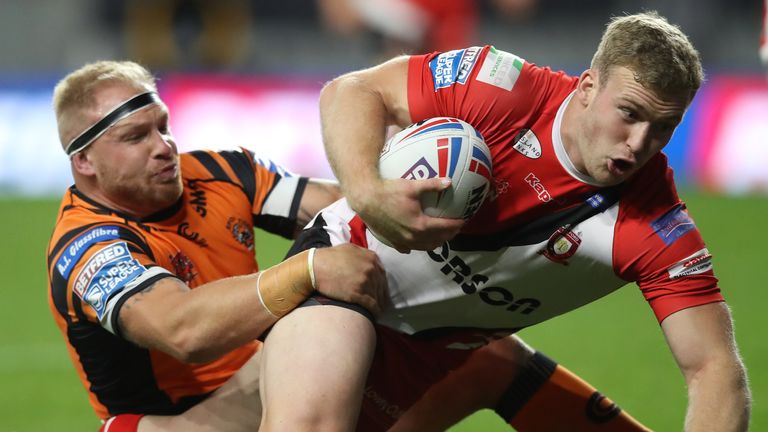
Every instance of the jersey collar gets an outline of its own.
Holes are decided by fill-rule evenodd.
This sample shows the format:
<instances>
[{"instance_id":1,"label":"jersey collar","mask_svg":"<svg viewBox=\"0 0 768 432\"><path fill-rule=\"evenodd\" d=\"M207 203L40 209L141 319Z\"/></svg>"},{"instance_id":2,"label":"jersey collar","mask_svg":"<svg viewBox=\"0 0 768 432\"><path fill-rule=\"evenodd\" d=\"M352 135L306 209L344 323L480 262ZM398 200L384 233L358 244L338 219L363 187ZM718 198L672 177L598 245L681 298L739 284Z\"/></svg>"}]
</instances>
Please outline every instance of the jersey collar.
<instances>
[{"instance_id":1,"label":"jersey collar","mask_svg":"<svg viewBox=\"0 0 768 432\"><path fill-rule=\"evenodd\" d=\"M575 94L575 90L567 96L558 109L554 122L552 130L552 139L554 150L558 160L565 171L578 181L594 186L603 187L594 178L577 170L568 155L564 147L561 134L561 127L565 109Z\"/></svg>"}]
</instances>

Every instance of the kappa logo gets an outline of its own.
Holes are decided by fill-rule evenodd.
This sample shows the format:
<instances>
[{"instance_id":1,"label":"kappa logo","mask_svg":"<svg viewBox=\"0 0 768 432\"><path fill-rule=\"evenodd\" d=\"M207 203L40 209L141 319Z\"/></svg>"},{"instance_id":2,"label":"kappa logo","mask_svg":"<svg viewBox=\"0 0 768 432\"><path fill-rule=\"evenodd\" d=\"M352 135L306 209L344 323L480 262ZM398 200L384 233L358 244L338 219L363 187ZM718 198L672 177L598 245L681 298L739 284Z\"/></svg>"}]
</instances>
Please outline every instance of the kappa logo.
<instances>
[{"instance_id":1,"label":"kappa logo","mask_svg":"<svg viewBox=\"0 0 768 432\"><path fill-rule=\"evenodd\" d=\"M497 196L502 195L508 192L509 190L509 182L507 181L496 178L494 178L494 187L495 193L496 194L492 195L491 199L495 199Z\"/></svg>"},{"instance_id":2,"label":"kappa logo","mask_svg":"<svg viewBox=\"0 0 768 432\"><path fill-rule=\"evenodd\" d=\"M542 153L541 144L537 137L531 129L524 128L515 136L513 148L520 153L525 156L532 159L537 159L541 157Z\"/></svg>"},{"instance_id":3,"label":"kappa logo","mask_svg":"<svg viewBox=\"0 0 768 432\"><path fill-rule=\"evenodd\" d=\"M533 173L529 173L525 178L525 182L529 184L537 194L539 200L543 202L547 202L551 201L552 197L540 181Z\"/></svg>"},{"instance_id":4,"label":"kappa logo","mask_svg":"<svg viewBox=\"0 0 768 432\"><path fill-rule=\"evenodd\" d=\"M581 243L581 237L575 232L571 231L570 226L565 226L560 228L551 235L544 249L537 253L556 263L564 265L568 265L567 260L575 254Z\"/></svg>"}]
</instances>

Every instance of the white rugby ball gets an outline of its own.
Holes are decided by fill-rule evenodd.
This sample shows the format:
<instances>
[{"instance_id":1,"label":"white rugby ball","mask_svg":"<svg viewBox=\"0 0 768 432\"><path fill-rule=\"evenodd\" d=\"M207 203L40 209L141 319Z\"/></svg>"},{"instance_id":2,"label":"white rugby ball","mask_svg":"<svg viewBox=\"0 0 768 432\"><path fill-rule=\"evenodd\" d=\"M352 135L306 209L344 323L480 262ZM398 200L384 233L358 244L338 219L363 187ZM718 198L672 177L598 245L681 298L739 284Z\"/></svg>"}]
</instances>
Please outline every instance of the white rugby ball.
<instances>
[{"instance_id":1,"label":"white rugby ball","mask_svg":"<svg viewBox=\"0 0 768 432\"><path fill-rule=\"evenodd\" d=\"M386 179L426 179L436 177L449 177L453 181L450 188L440 193L427 193L421 196L422 206L426 214L437 217L469 219L477 212L489 192L492 172L491 154L481 134L469 124L459 119L444 117L437 117L424 120L410 126L391 137L385 144L380 156L379 167L382 177Z\"/></svg>"}]
</instances>

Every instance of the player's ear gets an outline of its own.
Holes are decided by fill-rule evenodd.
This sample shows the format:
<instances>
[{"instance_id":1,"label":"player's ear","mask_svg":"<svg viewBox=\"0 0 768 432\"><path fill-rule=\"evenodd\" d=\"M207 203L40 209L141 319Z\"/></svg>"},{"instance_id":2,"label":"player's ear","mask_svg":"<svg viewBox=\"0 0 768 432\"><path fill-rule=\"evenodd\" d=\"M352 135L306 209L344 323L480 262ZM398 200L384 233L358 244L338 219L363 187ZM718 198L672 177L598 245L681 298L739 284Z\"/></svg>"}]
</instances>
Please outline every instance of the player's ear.
<instances>
[{"instance_id":1,"label":"player's ear","mask_svg":"<svg viewBox=\"0 0 768 432\"><path fill-rule=\"evenodd\" d=\"M88 156L89 152L85 151L81 151L72 156L71 160L75 171L80 174L86 176L90 176L95 175L96 172L92 162Z\"/></svg>"},{"instance_id":2,"label":"player's ear","mask_svg":"<svg viewBox=\"0 0 768 432\"><path fill-rule=\"evenodd\" d=\"M580 103L584 106L588 105L594 97L598 88L598 81L599 77L597 71L593 69L587 69L580 75L576 90L576 94L575 96Z\"/></svg>"}]
</instances>

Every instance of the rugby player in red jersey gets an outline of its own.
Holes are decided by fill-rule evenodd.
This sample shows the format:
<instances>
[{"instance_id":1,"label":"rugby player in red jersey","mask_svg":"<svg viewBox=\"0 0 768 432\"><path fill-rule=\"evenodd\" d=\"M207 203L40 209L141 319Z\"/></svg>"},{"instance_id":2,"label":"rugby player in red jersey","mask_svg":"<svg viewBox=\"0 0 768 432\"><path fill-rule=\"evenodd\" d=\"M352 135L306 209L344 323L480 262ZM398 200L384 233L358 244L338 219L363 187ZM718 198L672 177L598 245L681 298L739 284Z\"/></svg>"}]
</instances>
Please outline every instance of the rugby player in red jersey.
<instances>
[{"instance_id":1,"label":"rugby player in red jersey","mask_svg":"<svg viewBox=\"0 0 768 432\"><path fill-rule=\"evenodd\" d=\"M266 340L261 378L265 430L354 430L351 400L363 401L357 430L440 430L441 403L416 402L422 392L422 400L463 402L449 405L458 420L481 400L520 430L610 430L611 414L575 423L554 412L570 403L546 396L557 365L530 354L540 373L510 374L502 352L510 333L563 314L615 291L630 282L636 282L655 315L688 386L687 431L747 430L751 399L743 364L738 354L729 311L713 273L712 258L677 191L665 156L661 153L704 79L699 55L682 31L654 12L613 18L607 27L589 68L577 77L537 66L514 54L488 46L397 58L372 68L344 75L326 86L320 99L325 146L346 198L321 212L300 237L293 251L352 242L377 252L387 272L392 305L361 339L358 325L369 318L347 313L354 307L315 297L277 323ZM421 212L418 185L406 180L381 180L376 167L388 124L402 126L436 116L456 117L470 123L483 135L491 151L496 192L466 226L462 221L431 218ZM526 392L528 412L539 412L538 419L519 418L518 394ZM369 226L397 247L389 248L370 235ZM424 417L417 419L403 412L415 403ZM636 430L640 426L626 422L613 430ZM365 387L356 384L371 363Z\"/></svg>"}]
</instances>

